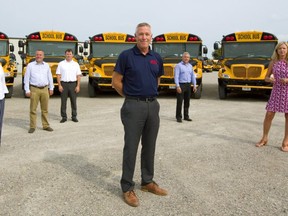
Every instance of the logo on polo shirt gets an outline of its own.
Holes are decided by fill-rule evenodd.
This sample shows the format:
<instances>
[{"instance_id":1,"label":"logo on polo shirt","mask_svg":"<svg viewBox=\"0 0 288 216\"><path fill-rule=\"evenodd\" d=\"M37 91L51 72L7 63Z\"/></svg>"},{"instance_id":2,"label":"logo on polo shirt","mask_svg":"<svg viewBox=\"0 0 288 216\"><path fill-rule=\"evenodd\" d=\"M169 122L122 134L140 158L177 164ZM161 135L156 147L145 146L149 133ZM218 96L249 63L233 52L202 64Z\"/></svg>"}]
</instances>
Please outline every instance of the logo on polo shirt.
<instances>
[{"instance_id":1,"label":"logo on polo shirt","mask_svg":"<svg viewBox=\"0 0 288 216\"><path fill-rule=\"evenodd\" d=\"M150 63L154 65L157 65L157 60L150 60Z\"/></svg>"}]
</instances>

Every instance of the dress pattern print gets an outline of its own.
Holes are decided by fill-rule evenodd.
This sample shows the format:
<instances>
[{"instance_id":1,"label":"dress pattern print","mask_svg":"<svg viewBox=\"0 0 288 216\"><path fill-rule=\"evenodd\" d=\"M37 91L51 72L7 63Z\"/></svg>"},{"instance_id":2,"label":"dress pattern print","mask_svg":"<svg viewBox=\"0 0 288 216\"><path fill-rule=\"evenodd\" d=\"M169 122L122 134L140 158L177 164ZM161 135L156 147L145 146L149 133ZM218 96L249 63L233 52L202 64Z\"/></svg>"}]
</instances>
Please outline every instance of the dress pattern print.
<instances>
[{"instance_id":1,"label":"dress pattern print","mask_svg":"<svg viewBox=\"0 0 288 216\"><path fill-rule=\"evenodd\" d=\"M285 61L281 60L274 63L273 66L272 71L275 81L273 85L273 89L272 89L270 97L266 106L266 110L268 111L277 112L288 113L288 83L281 83L280 80L282 78L288 78L288 63Z\"/></svg>"}]
</instances>

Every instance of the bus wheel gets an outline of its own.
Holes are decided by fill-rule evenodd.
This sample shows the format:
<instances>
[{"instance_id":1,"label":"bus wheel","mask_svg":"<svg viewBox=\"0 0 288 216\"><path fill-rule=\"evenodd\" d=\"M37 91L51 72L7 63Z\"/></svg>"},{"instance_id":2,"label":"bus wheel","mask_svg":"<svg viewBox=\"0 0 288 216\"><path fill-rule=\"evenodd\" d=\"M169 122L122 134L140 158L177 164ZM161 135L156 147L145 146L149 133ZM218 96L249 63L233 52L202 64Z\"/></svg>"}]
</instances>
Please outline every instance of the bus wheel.
<instances>
[{"instance_id":1,"label":"bus wheel","mask_svg":"<svg viewBox=\"0 0 288 216\"><path fill-rule=\"evenodd\" d=\"M227 90L225 86L223 85L218 85L218 91L220 100L221 99L226 99L227 97Z\"/></svg>"},{"instance_id":2,"label":"bus wheel","mask_svg":"<svg viewBox=\"0 0 288 216\"><path fill-rule=\"evenodd\" d=\"M198 99L202 98L201 97L202 91L202 83L197 87L197 91L194 93L193 94L193 98Z\"/></svg>"},{"instance_id":3,"label":"bus wheel","mask_svg":"<svg viewBox=\"0 0 288 216\"><path fill-rule=\"evenodd\" d=\"M96 90L94 86L89 82L88 83L88 91L89 97L96 97Z\"/></svg>"},{"instance_id":4,"label":"bus wheel","mask_svg":"<svg viewBox=\"0 0 288 216\"><path fill-rule=\"evenodd\" d=\"M5 94L5 98L11 98L13 93L13 86L7 86L9 93Z\"/></svg>"}]
</instances>

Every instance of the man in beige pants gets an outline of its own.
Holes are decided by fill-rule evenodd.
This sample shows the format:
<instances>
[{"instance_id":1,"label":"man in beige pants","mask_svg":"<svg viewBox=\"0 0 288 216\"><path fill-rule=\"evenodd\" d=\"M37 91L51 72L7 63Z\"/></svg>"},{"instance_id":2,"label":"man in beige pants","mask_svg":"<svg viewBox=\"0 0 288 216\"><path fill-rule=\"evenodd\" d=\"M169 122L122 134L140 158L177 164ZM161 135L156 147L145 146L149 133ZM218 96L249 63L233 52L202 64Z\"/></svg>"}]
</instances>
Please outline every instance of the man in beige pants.
<instances>
[{"instance_id":1,"label":"man in beige pants","mask_svg":"<svg viewBox=\"0 0 288 216\"><path fill-rule=\"evenodd\" d=\"M41 49L36 51L35 61L31 62L28 64L24 78L24 87L26 96L30 98L30 128L28 133L34 133L36 128L37 112L37 107L40 100L41 113L41 117L43 129L50 132L53 131L48 122L48 106L49 96L53 95L54 86L53 81L51 70L48 64L43 61L44 57L44 53Z\"/></svg>"}]
</instances>

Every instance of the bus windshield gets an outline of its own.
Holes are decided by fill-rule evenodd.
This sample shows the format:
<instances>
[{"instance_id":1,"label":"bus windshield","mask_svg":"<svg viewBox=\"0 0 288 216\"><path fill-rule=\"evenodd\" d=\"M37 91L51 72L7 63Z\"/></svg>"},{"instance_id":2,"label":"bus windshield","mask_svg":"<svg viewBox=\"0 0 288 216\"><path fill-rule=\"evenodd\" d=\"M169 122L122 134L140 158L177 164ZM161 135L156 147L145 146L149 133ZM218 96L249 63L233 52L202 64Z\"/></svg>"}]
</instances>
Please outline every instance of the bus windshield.
<instances>
[{"instance_id":1,"label":"bus windshield","mask_svg":"<svg viewBox=\"0 0 288 216\"><path fill-rule=\"evenodd\" d=\"M8 54L8 50L7 45L8 45L7 41L0 41L0 56L7 56Z\"/></svg>"},{"instance_id":2,"label":"bus windshield","mask_svg":"<svg viewBox=\"0 0 288 216\"><path fill-rule=\"evenodd\" d=\"M242 42L244 43L227 43L223 44L223 57L226 58L238 58L247 57L251 58L256 57L270 58L274 50L275 46L275 42L259 42L255 43L247 42L248 43Z\"/></svg>"},{"instance_id":3,"label":"bus windshield","mask_svg":"<svg viewBox=\"0 0 288 216\"><path fill-rule=\"evenodd\" d=\"M199 58L197 57L201 56L201 44L197 43L198 44L178 43L154 43L153 46L153 50L161 55L162 58L181 57L184 51L189 52L191 58Z\"/></svg>"},{"instance_id":4,"label":"bus windshield","mask_svg":"<svg viewBox=\"0 0 288 216\"><path fill-rule=\"evenodd\" d=\"M135 46L135 44L129 43L92 43L92 47L91 52L94 58L113 57L119 56L119 54L123 51L131 48Z\"/></svg>"},{"instance_id":5,"label":"bus windshield","mask_svg":"<svg viewBox=\"0 0 288 216\"><path fill-rule=\"evenodd\" d=\"M56 42L38 41L31 41L28 43L27 50L27 54L31 56L34 56L36 51L39 50L43 50L46 57L49 56L53 57L54 56L65 56L65 51L68 49L72 49L74 54L77 53L77 42L68 42L70 43L64 42Z\"/></svg>"}]
</instances>

